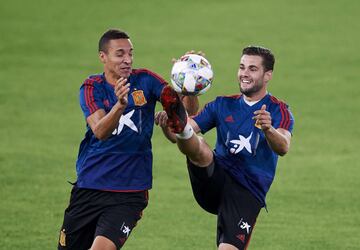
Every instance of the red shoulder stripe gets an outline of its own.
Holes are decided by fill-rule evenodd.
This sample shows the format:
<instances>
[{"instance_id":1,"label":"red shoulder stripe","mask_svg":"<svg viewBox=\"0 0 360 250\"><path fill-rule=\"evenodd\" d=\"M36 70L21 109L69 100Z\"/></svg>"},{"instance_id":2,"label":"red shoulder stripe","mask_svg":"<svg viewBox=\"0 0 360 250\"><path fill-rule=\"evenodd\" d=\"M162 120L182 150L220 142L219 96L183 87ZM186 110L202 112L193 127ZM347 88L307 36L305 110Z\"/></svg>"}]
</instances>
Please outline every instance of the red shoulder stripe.
<instances>
[{"instance_id":1,"label":"red shoulder stripe","mask_svg":"<svg viewBox=\"0 0 360 250\"><path fill-rule=\"evenodd\" d=\"M281 121L279 127L283 128L283 125L286 118L285 119L286 116L282 105L280 102L280 106L281 116L282 116Z\"/></svg>"},{"instance_id":2,"label":"red shoulder stripe","mask_svg":"<svg viewBox=\"0 0 360 250\"><path fill-rule=\"evenodd\" d=\"M284 103L281 103L280 106L280 110L281 108L283 115L284 113L284 117L281 123L280 122L280 127L286 129L288 129L288 125L290 121L289 116L289 114Z\"/></svg>"},{"instance_id":3,"label":"red shoulder stripe","mask_svg":"<svg viewBox=\"0 0 360 250\"><path fill-rule=\"evenodd\" d=\"M99 83L103 83L104 82L102 77L98 75L94 75L96 76L91 76L90 79L94 81Z\"/></svg>"},{"instance_id":4,"label":"red shoulder stripe","mask_svg":"<svg viewBox=\"0 0 360 250\"><path fill-rule=\"evenodd\" d=\"M86 100L86 105L88 106L90 113L91 113L95 112L96 108L96 104L94 102L93 92L94 88L95 87L87 85L85 86Z\"/></svg>"},{"instance_id":5,"label":"red shoulder stripe","mask_svg":"<svg viewBox=\"0 0 360 250\"><path fill-rule=\"evenodd\" d=\"M290 114L288 110L286 105L284 103L284 109L287 117L287 121L288 122L284 123L284 128L288 130L290 125Z\"/></svg>"},{"instance_id":6,"label":"red shoulder stripe","mask_svg":"<svg viewBox=\"0 0 360 250\"><path fill-rule=\"evenodd\" d=\"M85 100L86 104L89 109L90 113L91 113L95 112L98 108L98 106L96 105L93 92L94 92L94 87L95 79L94 79L89 78L85 80L84 85L84 90Z\"/></svg>"},{"instance_id":7,"label":"red shoulder stripe","mask_svg":"<svg viewBox=\"0 0 360 250\"><path fill-rule=\"evenodd\" d=\"M270 96L271 101L274 103L279 104L280 108L281 116L282 116L281 121L279 127L288 130L290 125L290 114L287 108L287 104L281 101L275 97L274 96Z\"/></svg>"}]
</instances>

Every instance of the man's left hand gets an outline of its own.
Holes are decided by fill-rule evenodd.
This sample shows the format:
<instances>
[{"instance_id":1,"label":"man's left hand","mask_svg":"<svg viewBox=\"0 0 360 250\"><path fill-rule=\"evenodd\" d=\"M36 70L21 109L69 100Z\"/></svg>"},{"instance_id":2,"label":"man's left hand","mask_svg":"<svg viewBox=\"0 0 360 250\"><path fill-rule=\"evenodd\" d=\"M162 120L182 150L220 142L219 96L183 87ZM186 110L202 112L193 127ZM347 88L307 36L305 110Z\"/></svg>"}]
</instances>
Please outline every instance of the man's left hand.
<instances>
[{"instance_id":1,"label":"man's left hand","mask_svg":"<svg viewBox=\"0 0 360 250\"><path fill-rule=\"evenodd\" d=\"M272 125L271 124L272 120L271 117L270 112L266 111L266 104L262 105L261 109L254 112L255 117L254 115L253 119L257 121L256 122L255 125L259 127L264 131L266 131L270 129Z\"/></svg>"}]
</instances>

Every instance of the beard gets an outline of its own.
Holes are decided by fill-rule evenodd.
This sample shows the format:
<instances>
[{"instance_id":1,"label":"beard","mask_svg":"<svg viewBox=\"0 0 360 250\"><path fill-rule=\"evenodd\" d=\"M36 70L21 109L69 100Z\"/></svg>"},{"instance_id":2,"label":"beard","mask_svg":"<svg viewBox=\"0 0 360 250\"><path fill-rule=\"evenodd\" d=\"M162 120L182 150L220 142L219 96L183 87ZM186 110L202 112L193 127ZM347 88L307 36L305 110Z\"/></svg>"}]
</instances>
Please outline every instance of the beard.
<instances>
[{"instance_id":1,"label":"beard","mask_svg":"<svg viewBox=\"0 0 360 250\"><path fill-rule=\"evenodd\" d=\"M240 90L240 92L246 96L250 97L259 92L263 87L263 83L262 82L258 82L250 88L244 89L241 87L241 83L239 84Z\"/></svg>"}]
</instances>

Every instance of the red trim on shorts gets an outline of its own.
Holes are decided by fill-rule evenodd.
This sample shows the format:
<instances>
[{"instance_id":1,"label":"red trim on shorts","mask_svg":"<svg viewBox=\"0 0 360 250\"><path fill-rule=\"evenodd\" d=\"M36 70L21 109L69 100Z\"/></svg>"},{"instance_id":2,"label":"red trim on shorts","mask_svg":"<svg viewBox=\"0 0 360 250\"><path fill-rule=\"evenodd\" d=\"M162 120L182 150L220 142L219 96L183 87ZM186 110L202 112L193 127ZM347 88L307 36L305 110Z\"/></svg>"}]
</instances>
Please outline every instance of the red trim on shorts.
<instances>
[{"instance_id":1,"label":"red trim on shorts","mask_svg":"<svg viewBox=\"0 0 360 250\"><path fill-rule=\"evenodd\" d=\"M251 238L251 237L253 233L256 222L256 220L252 226L252 230L248 240L244 248L244 250L246 250L248 248Z\"/></svg>"}]
</instances>

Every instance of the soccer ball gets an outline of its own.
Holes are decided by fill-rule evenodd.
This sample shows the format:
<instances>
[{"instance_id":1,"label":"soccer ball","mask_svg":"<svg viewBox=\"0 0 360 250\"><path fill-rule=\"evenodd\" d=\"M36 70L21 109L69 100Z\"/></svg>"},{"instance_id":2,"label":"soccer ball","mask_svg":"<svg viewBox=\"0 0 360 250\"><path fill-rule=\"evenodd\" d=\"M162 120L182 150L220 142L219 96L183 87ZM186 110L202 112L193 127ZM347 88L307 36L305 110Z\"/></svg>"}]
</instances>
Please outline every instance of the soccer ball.
<instances>
[{"instance_id":1,"label":"soccer ball","mask_svg":"<svg viewBox=\"0 0 360 250\"><path fill-rule=\"evenodd\" d=\"M176 62L174 64L171 71L171 82L173 87L175 91L184 95L200 95L206 92L211 86L213 78L213 72L210 64L207 59L202 56L195 54L187 54L183 56Z\"/></svg>"}]
</instances>

